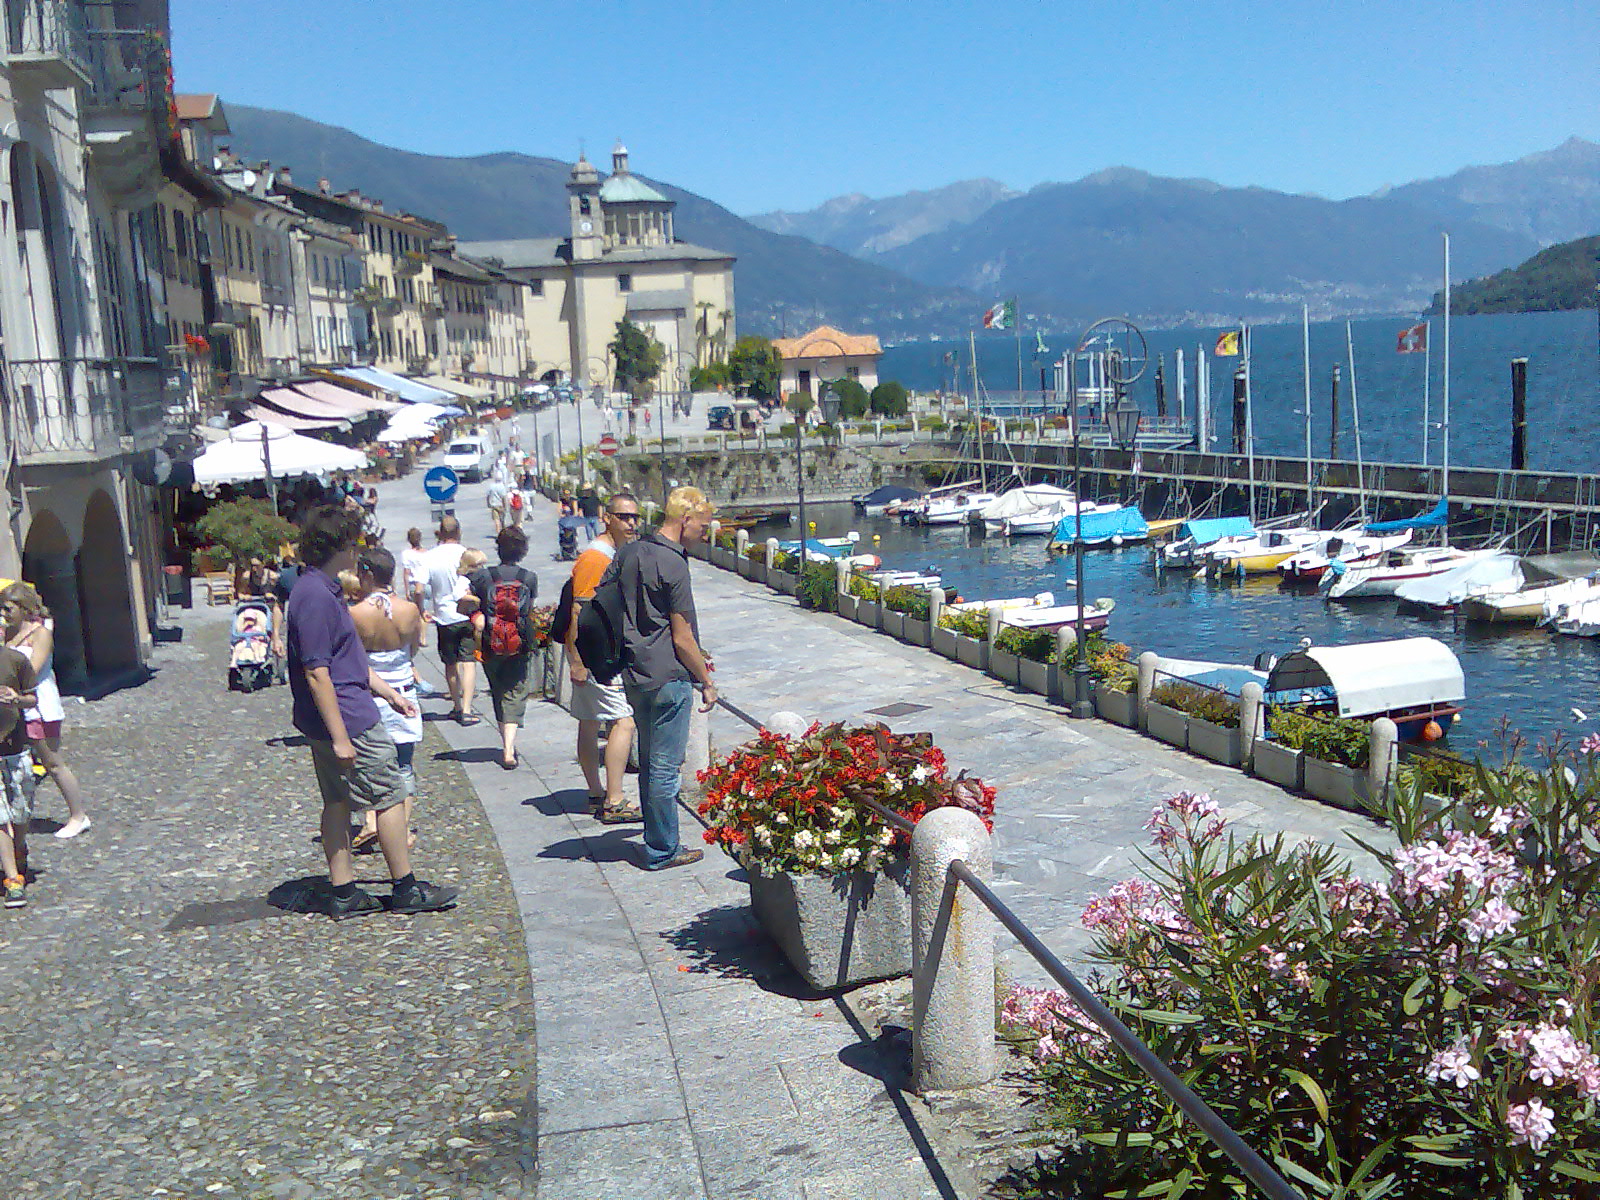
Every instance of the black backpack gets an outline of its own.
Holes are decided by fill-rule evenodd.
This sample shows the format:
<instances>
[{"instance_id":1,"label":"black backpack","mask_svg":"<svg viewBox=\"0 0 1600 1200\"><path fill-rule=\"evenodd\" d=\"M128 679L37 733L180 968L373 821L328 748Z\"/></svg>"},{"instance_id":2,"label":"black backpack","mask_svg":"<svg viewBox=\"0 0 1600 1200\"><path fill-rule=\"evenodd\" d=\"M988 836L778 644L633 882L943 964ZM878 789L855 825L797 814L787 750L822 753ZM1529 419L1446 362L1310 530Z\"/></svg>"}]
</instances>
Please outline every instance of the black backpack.
<instances>
[{"instance_id":1,"label":"black backpack","mask_svg":"<svg viewBox=\"0 0 1600 1200\"><path fill-rule=\"evenodd\" d=\"M602 684L611 684L628 664L624 627L623 568L638 556L638 543L631 543L618 551L614 562L598 585L592 598L578 613L575 646L585 666L593 677Z\"/></svg>"}]
</instances>

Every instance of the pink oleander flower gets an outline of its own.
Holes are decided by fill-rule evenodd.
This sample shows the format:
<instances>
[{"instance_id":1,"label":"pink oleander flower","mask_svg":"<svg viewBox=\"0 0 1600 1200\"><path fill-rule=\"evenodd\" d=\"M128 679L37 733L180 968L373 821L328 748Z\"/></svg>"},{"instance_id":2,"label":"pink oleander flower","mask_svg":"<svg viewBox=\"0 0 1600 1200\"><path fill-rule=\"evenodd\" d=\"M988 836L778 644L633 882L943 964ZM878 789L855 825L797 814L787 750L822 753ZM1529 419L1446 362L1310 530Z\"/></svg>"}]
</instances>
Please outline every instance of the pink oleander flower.
<instances>
[{"instance_id":1,"label":"pink oleander flower","mask_svg":"<svg viewBox=\"0 0 1600 1200\"><path fill-rule=\"evenodd\" d=\"M1405 846L1395 854L1390 890L1398 898L1409 905L1449 895L1460 884L1502 896L1510 890L1519 878L1515 860L1510 854L1498 850L1484 837L1451 830L1444 841L1424 841Z\"/></svg>"},{"instance_id":2,"label":"pink oleander flower","mask_svg":"<svg viewBox=\"0 0 1600 1200\"><path fill-rule=\"evenodd\" d=\"M1600 752L1600 733L1586 735L1579 743L1579 752L1587 754Z\"/></svg>"},{"instance_id":3,"label":"pink oleander flower","mask_svg":"<svg viewBox=\"0 0 1600 1200\"><path fill-rule=\"evenodd\" d=\"M1109 1046L1109 1039L1062 991L1016 986L1011 989L1002 1005L1002 1020L1040 1034L1035 1056L1042 1061L1061 1056L1071 1044L1087 1050L1096 1050Z\"/></svg>"},{"instance_id":4,"label":"pink oleander flower","mask_svg":"<svg viewBox=\"0 0 1600 1200\"><path fill-rule=\"evenodd\" d=\"M1526 1144L1535 1152L1541 1150L1555 1132L1554 1110L1535 1098L1526 1103L1511 1105L1507 1110L1506 1125L1513 1135L1512 1141L1514 1145Z\"/></svg>"},{"instance_id":5,"label":"pink oleander flower","mask_svg":"<svg viewBox=\"0 0 1600 1200\"><path fill-rule=\"evenodd\" d=\"M1459 1037L1450 1048L1436 1052L1429 1060L1424 1069L1425 1077L1432 1083L1452 1083L1459 1089L1465 1089L1481 1077L1481 1072L1473 1063L1471 1045L1466 1036Z\"/></svg>"},{"instance_id":6,"label":"pink oleander flower","mask_svg":"<svg viewBox=\"0 0 1600 1200\"><path fill-rule=\"evenodd\" d=\"M1462 920L1461 924L1469 940L1476 943L1512 930L1522 915L1499 897L1492 897L1482 907Z\"/></svg>"}]
</instances>

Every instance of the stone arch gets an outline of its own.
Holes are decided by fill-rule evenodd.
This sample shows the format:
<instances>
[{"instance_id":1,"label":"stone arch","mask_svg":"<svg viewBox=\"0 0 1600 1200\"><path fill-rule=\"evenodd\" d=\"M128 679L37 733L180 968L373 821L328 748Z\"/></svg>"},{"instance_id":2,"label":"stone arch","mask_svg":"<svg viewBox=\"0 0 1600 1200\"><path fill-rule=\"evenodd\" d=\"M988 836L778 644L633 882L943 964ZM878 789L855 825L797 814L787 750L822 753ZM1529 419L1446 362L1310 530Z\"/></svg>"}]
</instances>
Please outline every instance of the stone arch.
<instances>
[{"instance_id":1,"label":"stone arch","mask_svg":"<svg viewBox=\"0 0 1600 1200\"><path fill-rule=\"evenodd\" d=\"M41 510L34 514L24 543L21 575L36 588L55 619L55 671L62 686L80 686L86 674L85 670L76 555L66 528L53 511Z\"/></svg>"},{"instance_id":2,"label":"stone arch","mask_svg":"<svg viewBox=\"0 0 1600 1200\"><path fill-rule=\"evenodd\" d=\"M131 592L127 545L122 519L114 502L105 490L98 490L91 496L85 511L83 534L78 555L78 587L86 665L93 674L112 673L140 665L138 631L130 601Z\"/></svg>"}]
</instances>

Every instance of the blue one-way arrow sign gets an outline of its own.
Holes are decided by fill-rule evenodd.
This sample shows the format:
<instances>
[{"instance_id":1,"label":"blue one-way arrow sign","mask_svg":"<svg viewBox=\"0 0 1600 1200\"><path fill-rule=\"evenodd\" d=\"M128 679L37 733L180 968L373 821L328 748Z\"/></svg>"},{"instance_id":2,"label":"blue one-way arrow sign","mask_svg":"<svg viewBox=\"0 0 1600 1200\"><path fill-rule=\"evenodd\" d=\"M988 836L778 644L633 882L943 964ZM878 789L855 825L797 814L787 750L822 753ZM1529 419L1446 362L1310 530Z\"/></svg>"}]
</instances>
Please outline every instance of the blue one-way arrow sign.
<instances>
[{"instance_id":1,"label":"blue one-way arrow sign","mask_svg":"<svg viewBox=\"0 0 1600 1200\"><path fill-rule=\"evenodd\" d=\"M423 480L424 490L429 499L437 503L445 503L453 499L458 489L459 481L457 474L452 468L443 465L430 468L424 475Z\"/></svg>"}]
</instances>

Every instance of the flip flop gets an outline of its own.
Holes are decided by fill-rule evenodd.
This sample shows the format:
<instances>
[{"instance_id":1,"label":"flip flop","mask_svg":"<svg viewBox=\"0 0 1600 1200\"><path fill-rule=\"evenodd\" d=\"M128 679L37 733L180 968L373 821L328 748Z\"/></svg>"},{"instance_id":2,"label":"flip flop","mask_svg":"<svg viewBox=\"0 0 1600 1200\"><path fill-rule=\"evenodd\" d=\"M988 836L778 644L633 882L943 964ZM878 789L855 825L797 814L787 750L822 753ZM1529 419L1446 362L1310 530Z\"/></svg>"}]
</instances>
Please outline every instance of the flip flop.
<instances>
[{"instance_id":1,"label":"flip flop","mask_svg":"<svg viewBox=\"0 0 1600 1200\"><path fill-rule=\"evenodd\" d=\"M602 809L596 818L601 824L613 825L638 822L642 820L642 812L637 804L616 808Z\"/></svg>"},{"instance_id":2,"label":"flip flop","mask_svg":"<svg viewBox=\"0 0 1600 1200\"><path fill-rule=\"evenodd\" d=\"M517 769L520 765L520 755L513 755L513 758L509 763L502 759L499 764L503 770L512 771Z\"/></svg>"},{"instance_id":3,"label":"flip flop","mask_svg":"<svg viewBox=\"0 0 1600 1200\"><path fill-rule=\"evenodd\" d=\"M596 816L604 809L606 796L602 795L590 795L587 799L587 804L589 815Z\"/></svg>"},{"instance_id":4,"label":"flip flop","mask_svg":"<svg viewBox=\"0 0 1600 1200\"><path fill-rule=\"evenodd\" d=\"M351 845L352 854L364 854L376 852L378 848L378 835L375 831L370 833L364 831L352 838Z\"/></svg>"}]
</instances>

